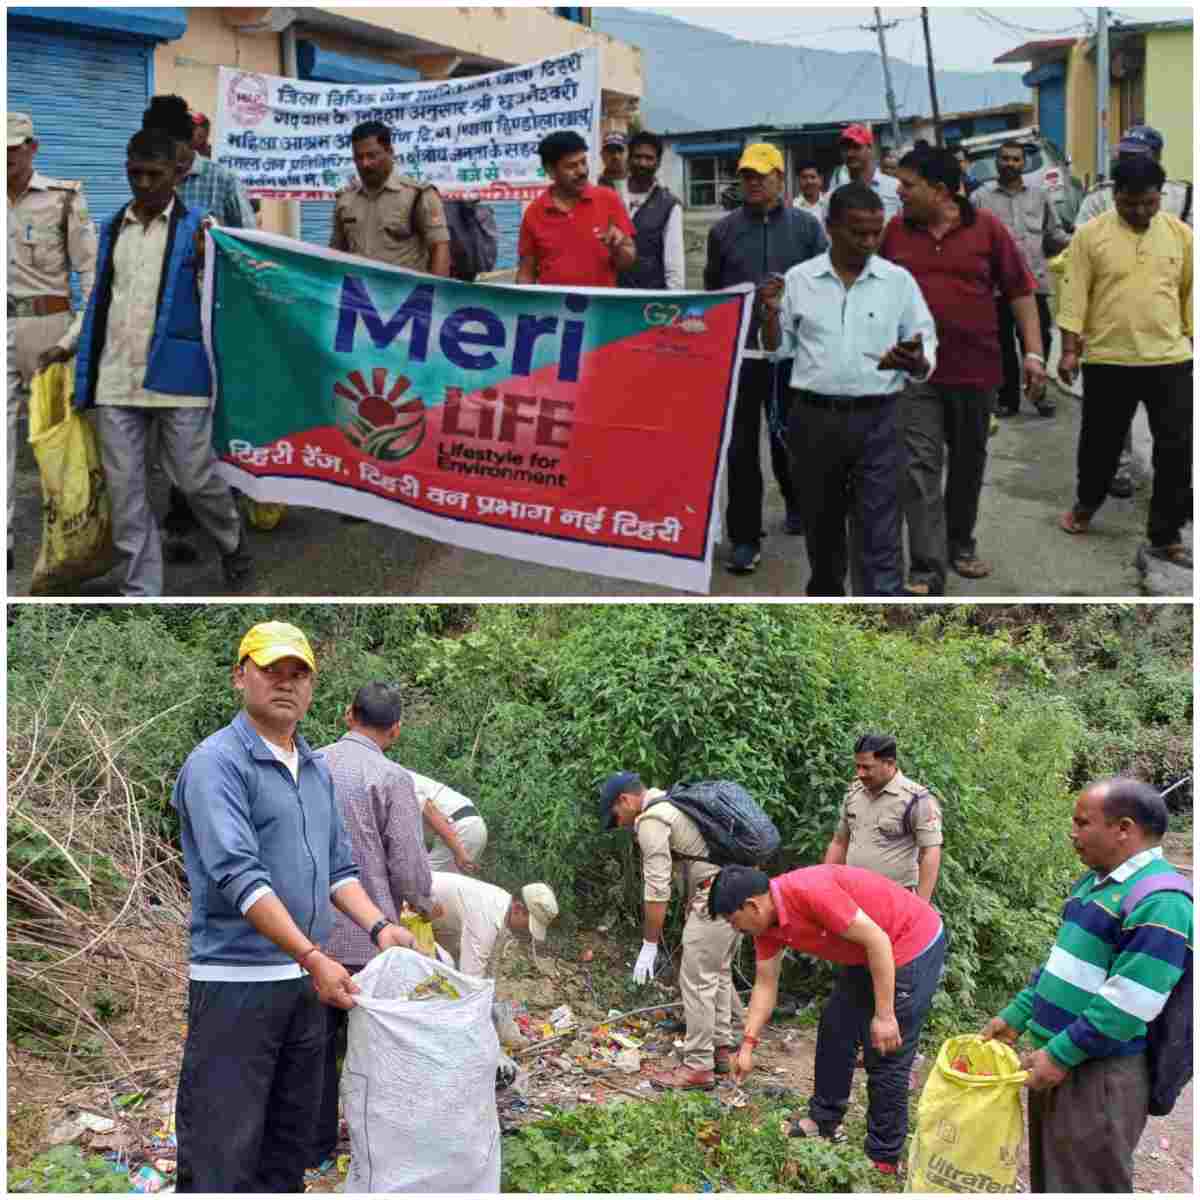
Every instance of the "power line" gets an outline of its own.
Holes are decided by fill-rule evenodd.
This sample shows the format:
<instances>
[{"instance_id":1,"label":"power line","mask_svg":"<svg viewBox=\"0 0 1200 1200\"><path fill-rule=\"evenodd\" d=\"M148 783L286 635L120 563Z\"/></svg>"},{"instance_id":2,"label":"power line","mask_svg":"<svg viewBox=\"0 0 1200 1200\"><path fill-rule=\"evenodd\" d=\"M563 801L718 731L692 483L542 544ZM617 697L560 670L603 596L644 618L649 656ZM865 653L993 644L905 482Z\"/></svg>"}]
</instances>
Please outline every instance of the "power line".
<instances>
[{"instance_id":1,"label":"power line","mask_svg":"<svg viewBox=\"0 0 1200 1200\"><path fill-rule=\"evenodd\" d=\"M1068 27L1057 29L1036 28L1022 25L998 16L994 13L982 8L976 8L970 11L980 20L1004 31L1026 34L1049 35L1079 32L1083 26L1083 22L1078 22Z\"/></svg>"}]
</instances>

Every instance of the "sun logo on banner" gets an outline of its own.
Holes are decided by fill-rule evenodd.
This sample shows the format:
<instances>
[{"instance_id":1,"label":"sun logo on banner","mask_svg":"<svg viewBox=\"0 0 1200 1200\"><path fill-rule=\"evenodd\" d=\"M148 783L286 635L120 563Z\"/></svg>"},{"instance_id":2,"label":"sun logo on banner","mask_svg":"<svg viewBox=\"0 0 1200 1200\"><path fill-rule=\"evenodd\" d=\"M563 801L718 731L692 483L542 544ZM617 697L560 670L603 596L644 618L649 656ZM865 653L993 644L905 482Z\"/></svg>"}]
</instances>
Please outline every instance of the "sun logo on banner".
<instances>
[{"instance_id":1,"label":"sun logo on banner","mask_svg":"<svg viewBox=\"0 0 1200 1200\"><path fill-rule=\"evenodd\" d=\"M387 368L377 367L372 369L369 383L360 370L350 371L345 380L336 382L333 389L338 402L339 426L353 445L375 459L391 462L402 460L414 452L423 441L426 421L424 404L419 396L406 395L412 380L399 373L390 387Z\"/></svg>"}]
</instances>

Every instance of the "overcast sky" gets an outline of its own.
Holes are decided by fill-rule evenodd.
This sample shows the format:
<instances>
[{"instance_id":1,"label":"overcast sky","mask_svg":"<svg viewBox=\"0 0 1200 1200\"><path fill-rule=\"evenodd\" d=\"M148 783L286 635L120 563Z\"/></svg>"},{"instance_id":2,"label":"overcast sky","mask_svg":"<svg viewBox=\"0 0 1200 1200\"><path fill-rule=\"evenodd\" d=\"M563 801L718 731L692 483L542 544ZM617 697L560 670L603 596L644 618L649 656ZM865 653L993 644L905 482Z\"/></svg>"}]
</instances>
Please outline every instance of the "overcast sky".
<instances>
[{"instance_id":1,"label":"overcast sky","mask_svg":"<svg viewBox=\"0 0 1200 1200\"><path fill-rule=\"evenodd\" d=\"M1094 28L1096 8L1024 7L997 4L988 9L931 6L930 23L935 62L942 69L993 70L993 58L1027 41L1086 33L1085 18ZM877 49L875 33L857 28L875 22L872 7L812 7L793 4L737 8L686 4L669 7L646 7L647 11L659 13L748 40L841 51ZM892 57L923 65L924 49L919 8L882 7L884 23L897 19L901 23L886 33L888 53ZM1130 5L1108 10L1115 18L1130 20L1175 19L1191 17L1191 8ZM1028 71L1028 64L1010 69Z\"/></svg>"}]
</instances>

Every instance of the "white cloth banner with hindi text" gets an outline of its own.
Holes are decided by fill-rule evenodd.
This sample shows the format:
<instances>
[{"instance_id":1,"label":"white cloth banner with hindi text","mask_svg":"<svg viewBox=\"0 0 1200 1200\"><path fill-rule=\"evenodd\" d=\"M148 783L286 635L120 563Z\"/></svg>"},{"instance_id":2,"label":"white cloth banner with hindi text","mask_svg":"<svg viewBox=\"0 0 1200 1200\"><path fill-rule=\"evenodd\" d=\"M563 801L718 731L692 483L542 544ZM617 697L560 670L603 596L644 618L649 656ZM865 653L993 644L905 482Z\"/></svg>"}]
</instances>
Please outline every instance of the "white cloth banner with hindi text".
<instances>
[{"instance_id":1,"label":"white cloth banner with hindi text","mask_svg":"<svg viewBox=\"0 0 1200 1200\"><path fill-rule=\"evenodd\" d=\"M345 85L306 81L220 67L212 159L234 170L251 196L292 200L330 199L355 176L349 132L369 119L383 122L392 130L394 151L402 173L436 185L444 197L472 196L500 200L530 200L541 194L548 182L536 148L548 133L572 129L587 141L594 160L597 149L600 111L599 49L584 49L484 75L439 81L370 85Z\"/></svg>"}]
</instances>

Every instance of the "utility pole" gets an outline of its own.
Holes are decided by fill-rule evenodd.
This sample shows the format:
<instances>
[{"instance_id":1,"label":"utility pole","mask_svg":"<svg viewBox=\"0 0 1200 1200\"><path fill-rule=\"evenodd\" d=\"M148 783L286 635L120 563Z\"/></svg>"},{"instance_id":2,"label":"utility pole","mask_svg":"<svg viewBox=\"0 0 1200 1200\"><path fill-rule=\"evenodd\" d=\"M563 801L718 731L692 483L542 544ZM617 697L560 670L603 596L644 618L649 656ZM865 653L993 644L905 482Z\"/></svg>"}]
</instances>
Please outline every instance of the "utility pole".
<instances>
[{"instance_id":1,"label":"utility pole","mask_svg":"<svg viewBox=\"0 0 1200 1200\"><path fill-rule=\"evenodd\" d=\"M891 79L884 32L896 27L898 21L893 21L884 26L880 7L874 7L875 25L860 27L866 30L874 29L878 36L885 86L885 95L891 123L892 137L892 147L898 154L900 146L900 136L899 121Z\"/></svg>"},{"instance_id":2,"label":"utility pole","mask_svg":"<svg viewBox=\"0 0 1200 1200\"><path fill-rule=\"evenodd\" d=\"M1108 108L1110 89L1110 72L1107 9L1102 7L1097 9L1096 60L1096 180L1101 182L1107 175L1109 153L1108 120Z\"/></svg>"},{"instance_id":3,"label":"utility pole","mask_svg":"<svg viewBox=\"0 0 1200 1200\"><path fill-rule=\"evenodd\" d=\"M930 33L928 7L921 7L921 13L924 35L932 112L935 130L936 145L940 148L944 147L944 139L943 128L938 103L933 56Z\"/></svg>"}]
</instances>

